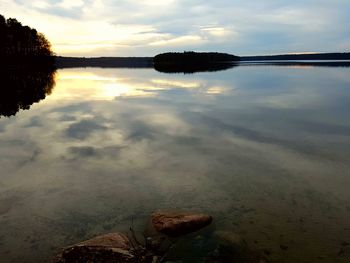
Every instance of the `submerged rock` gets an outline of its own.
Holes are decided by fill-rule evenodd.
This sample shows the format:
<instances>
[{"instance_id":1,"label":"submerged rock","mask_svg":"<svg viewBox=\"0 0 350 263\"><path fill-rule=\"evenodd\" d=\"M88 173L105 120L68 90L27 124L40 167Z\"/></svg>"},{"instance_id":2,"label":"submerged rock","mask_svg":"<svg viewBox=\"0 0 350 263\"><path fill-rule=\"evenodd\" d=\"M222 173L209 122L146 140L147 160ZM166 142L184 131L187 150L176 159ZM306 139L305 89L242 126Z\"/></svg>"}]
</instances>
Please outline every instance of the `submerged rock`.
<instances>
[{"instance_id":1,"label":"submerged rock","mask_svg":"<svg viewBox=\"0 0 350 263\"><path fill-rule=\"evenodd\" d=\"M125 263L138 262L133 254L131 247L129 238L125 235L120 233L112 233L108 234L102 235L89 240L84 241L64 249L53 261L55 263L84 263L88 262L101 263L107 263L111 262L116 263Z\"/></svg>"},{"instance_id":2,"label":"submerged rock","mask_svg":"<svg viewBox=\"0 0 350 263\"><path fill-rule=\"evenodd\" d=\"M151 222L154 228L159 232L167 235L172 237L176 237L196 231L208 225L212 222L212 217L208 215L204 214L182 213L171 213L157 212L152 214Z\"/></svg>"},{"instance_id":3,"label":"submerged rock","mask_svg":"<svg viewBox=\"0 0 350 263\"><path fill-rule=\"evenodd\" d=\"M106 234L98 236L89 240L87 240L77 244L76 246L96 246L108 248L109 247L118 248L126 250L130 250L130 242L129 238L125 235L120 233L108 233L110 234Z\"/></svg>"},{"instance_id":4,"label":"submerged rock","mask_svg":"<svg viewBox=\"0 0 350 263\"><path fill-rule=\"evenodd\" d=\"M196 231L208 225L212 222L212 217L204 214L182 213L164 213L158 212L152 214L149 224L144 233L145 240L142 244L138 241L132 229L132 235L130 240L126 235L119 233L112 233L98 236L93 238L63 249L62 252L53 259L53 263L132 263L156 263L163 262L163 259L173 244L171 237L176 237Z\"/></svg>"},{"instance_id":5,"label":"submerged rock","mask_svg":"<svg viewBox=\"0 0 350 263\"><path fill-rule=\"evenodd\" d=\"M227 231L216 231L214 234L218 240L220 245L219 245L217 253L208 259L206 262L227 263L267 263L268 261L266 257L259 251L256 251L248 247L248 246L244 239L239 235L233 232Z\"/></svg>"},{"instance_id":6,"label":"submerged rock","mask_svg":"<svg viewBox=\"0 0 350 263\"><path fill-rule=\"evenodd\" d=\"M235 233L227 231L217 231L213 234L219 239L219 241L226 245L230 246L230 248L238 252L243 251L247 249L247 245L243 238L239 235Z\"/></svg>"}]
</instances>

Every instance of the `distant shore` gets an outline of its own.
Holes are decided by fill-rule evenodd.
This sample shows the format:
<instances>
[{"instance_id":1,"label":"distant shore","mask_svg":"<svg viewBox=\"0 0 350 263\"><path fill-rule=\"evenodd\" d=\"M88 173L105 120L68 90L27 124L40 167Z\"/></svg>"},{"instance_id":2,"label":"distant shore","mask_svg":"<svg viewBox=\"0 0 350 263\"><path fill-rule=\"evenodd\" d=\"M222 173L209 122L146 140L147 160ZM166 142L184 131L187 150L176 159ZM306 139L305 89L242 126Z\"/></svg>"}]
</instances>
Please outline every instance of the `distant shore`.
<instances>
[{"instance_id":1,"label":"distant shore","mask_svg":"<svg viewBox=\"0 0 350 263\"><path fill-rule=\"evenodd\" d=\"M58 68L81 67L115 67L138 68L153 68L153 57L70 57L56 56L56 65ZM257 61L291 61L310 60L314 61L327 60L350 60L350 52L346 53L325 53L303 54L290 54L272 55L250 56L240 56L240 61L244 62Z\"/></svg>"},{"instance_id":2,"label":"distant shore","mask_svg":"<svg viewBox=\"0 0 350 263\"><path fill-rule=\"evenodd\" d=\"M57 56L56 59L56 64L57 68L85 67L114 67L137 68L148 68L153 67L153 57L96 57L92 58L78 57L67 57Z\"/></svg>"},{"instance_id":3,"label":"distant shore","mask_svg":"<svg viewBox=\"0 0 350 263\"><path fill-rule=\"evenodd\" d=\"M263 61L278 60L350 60L350 52L346 52L348 53L323 53L301 54L289 54L273 55L269 55L247 56L240 56L241 61L260 61L265 60Z\"/></svg>"}]
</instances>

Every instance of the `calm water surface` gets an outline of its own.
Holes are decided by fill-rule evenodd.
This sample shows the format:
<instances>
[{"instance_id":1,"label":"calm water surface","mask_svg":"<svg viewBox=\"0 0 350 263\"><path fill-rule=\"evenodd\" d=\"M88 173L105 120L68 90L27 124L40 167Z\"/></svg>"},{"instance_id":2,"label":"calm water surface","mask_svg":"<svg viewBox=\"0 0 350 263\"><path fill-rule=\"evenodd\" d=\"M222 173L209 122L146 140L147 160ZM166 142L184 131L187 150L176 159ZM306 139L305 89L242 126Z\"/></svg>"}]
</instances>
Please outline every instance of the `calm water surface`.
<instances>
[{"instance_id":1,"label":"calm water surface","mask_svg":"<svg viewBox=\"0 0 350 263\"><path fill-rule=\"evenodd\" d=\"M149 69L60 69L56 75L56 85L49 96L13 117L0 119L0 262L46 262L57 249L102 233L128 230L133 217L136 230L142 232L150 213L155 210L171 208L205 212L214 216L215 222L206 233L196 235L192 244L198 253L206 253L201 247L215 231L229 231L240 234L252 249L269 251L268 259L272 262L350 262L350 112L350 68L309 67L243 66L220 72L187 75L179 74L168 75Z\"/></svg>"}]
</instances>

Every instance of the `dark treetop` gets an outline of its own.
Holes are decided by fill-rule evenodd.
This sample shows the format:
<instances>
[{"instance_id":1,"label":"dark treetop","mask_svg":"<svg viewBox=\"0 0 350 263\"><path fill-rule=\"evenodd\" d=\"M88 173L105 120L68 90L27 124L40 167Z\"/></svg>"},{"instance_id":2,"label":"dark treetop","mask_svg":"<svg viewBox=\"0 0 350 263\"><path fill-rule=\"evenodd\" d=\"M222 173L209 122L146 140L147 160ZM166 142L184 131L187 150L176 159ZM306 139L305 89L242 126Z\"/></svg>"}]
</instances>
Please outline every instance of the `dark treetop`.
<instances>
[{"instance_id":1,"label":"dark treetop","mask_svg":"<svg viewBox=\"0 0 350 263\"><path fill-rule=\"evenodd\" d=\"M28 26L24 26L14 18L7 18L6 20L4 16L0 15L0 55L2 62L13 63L20 62L18 63L22 64L30 59L35 58L35 63L40 63L41 60L50 58L53 59L53 54L50 43L43 34L38 32L34 29Z\"/></svg>"}]
</instances>

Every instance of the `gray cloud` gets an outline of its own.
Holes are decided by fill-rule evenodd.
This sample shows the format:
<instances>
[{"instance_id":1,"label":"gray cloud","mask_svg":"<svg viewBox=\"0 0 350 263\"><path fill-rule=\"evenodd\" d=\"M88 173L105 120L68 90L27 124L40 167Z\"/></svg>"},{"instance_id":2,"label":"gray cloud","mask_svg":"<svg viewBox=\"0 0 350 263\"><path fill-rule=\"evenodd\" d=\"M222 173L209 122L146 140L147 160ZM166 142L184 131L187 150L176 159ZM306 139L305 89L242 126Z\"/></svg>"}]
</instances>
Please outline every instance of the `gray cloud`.
<instances>
[{"instance_id":1,"label":"gray cloud","mask_svg":"<svg viewBox=\"0 0 350 263\"><path fill-rule=\"evenodd\" d=\"M63 122L75 121L76 119L76 117L71 115L66 114L62 116L58 119Z\"/></svg>"},{"instance_id":2,"label":"gray cloud","mask_svg":"<svg viewBox=\"0 0 350 263\"><path fill-rule=\"evenodd\" d=\"M71 147L69 148L69 152L74 155L79 156L84 158L89 157L97 157L99 155L96 149L96 148L89 146L83 146L81 147Z\"/></svg>"},{"instance_id":3,"label":"gray cloud","mask_svg":"<svg viewBox=\"0 0 350 263\"><path fill-rule=\"evenodd\" d=\"M26 125L23 126L27 128L30 127L41 127L42 125L42 121L40 117L39 116L35 116L31 118L30 119Z\"/></svg>"},{"instance_id":4,"label":"gray cloud","mask_svg":"<svg viewBox=\"0 0 350 263\"><path fill-rule=\"evenodd\" d=\"M120 152L126 147L116 145L113 145L105 147L81 146L73 146L68 148L68 155L65 155L63 158L67 160L83 160L87 158L94 158L94 159L106 157L112 158L114 159L119 156Z\"/></svg>"},{"instance_id":5,"label":"gray cloud","mask_svg":"<svg viewBox=\"0 0 350 263\"><path fill-rule=\"evenodd\" d=\"M73 124L69 126L67 130L65 132L66 136L76 139L83 140L90 136L92 134L97 131L105 130L108 129L104 126L103 126L92 120L83 120L81 121Z\"/></svg>"}]
</instances>

